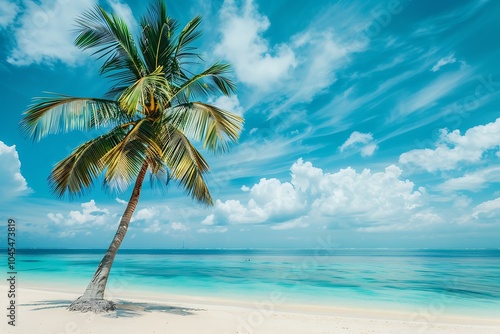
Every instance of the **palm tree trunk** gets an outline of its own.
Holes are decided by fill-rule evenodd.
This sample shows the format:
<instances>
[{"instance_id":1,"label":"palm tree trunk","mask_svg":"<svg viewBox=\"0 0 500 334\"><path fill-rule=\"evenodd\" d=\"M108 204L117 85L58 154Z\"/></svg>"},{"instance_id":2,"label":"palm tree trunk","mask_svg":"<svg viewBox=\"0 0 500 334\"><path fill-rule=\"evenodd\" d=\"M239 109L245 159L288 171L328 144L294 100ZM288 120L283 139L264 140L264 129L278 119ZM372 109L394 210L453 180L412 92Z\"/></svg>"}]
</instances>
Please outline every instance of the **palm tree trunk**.
<instances>
[{"instance_id":1,"label":"palm tree trunk","mask_svg":"<svg viewBox=\"0 0 500 334\"><path fill-rule=\"evenodd\" d=\"M86 312L91 311L97 313L107 312L115 309L115 305L112 301L104 300L104 293L112 264L119 248L127 232L130 221L138 203L139 198L142 185L148 166L146 161L140 171L136 180L131 196L114 237L107 251L96 270L95 274L88 285L84 294L72 303L68 308L71 311L77 311Z\"/></svg>"}]
</instances>

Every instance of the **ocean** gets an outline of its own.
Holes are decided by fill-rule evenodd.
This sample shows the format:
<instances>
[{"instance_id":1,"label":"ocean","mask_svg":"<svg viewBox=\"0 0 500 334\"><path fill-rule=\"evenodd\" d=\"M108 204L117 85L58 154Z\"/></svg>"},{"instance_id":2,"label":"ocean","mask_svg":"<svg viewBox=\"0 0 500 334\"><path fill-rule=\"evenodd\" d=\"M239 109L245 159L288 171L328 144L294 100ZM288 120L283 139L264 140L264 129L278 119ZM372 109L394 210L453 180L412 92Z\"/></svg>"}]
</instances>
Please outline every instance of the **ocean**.
<instances>
[{"instance_id":1,"label":"ocean","mask_svg":"<svg viewBox=\"0 0 500 334\"><path fill-rule=\"evenodd\" d=\"M441 313L490 316L500 316L500 250L359 249L310 249L300 250L278 249L189 249L167 250L138 250L124 249L119 251L112 269L108 287L114 298L120 298L120 291L144 291L178 295L241 299L258 302L280 297L279 301L289 303L351 307L381 308L412 311L433 310ZM105 250L55 249L25 249L17 251L16 265L19 287L39 282L56 287L68 285L84 290ZM6 264L6 252L2 252L2 260Z\"/></svg>"}]
</instances>

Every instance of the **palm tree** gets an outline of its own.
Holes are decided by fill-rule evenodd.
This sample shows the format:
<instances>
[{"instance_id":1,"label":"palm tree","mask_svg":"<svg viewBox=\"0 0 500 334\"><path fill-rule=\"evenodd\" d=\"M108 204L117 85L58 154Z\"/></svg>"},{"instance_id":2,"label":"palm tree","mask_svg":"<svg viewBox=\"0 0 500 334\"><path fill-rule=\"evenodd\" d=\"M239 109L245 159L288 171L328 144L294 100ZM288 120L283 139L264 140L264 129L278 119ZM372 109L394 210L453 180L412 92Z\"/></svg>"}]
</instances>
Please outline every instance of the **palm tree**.
<instances>
[{"instance_id":1,"label":"palm tree","mask_svg":"<svg viewBox=\"0 0 500 334\"><path fill-rule=\"evenodd\" d=\"M71 197L82 195L91 188L97 179L102 180L103 188L109 191L125 191L130 184L134 184L131 196L119 224L116 234L83 295L69 306L69 310L103 312L115 309L115 303L104 299L104 292L114 258L124 238L138 201L145 176L149 172L151 179L164 184L175 179L185 191L196 200L207 205L214 205L203 175L209 171L209 165L191 141L199 142L203 148L216 153L225 152L239 137L243 122L241 117L198 100L216 94L231 95L236 87L228 76L230 69L228 64L217 62L198 73L193 73L203 62L192 43L200 36L199 26L202 18L196 16L178 33L178 22L167 15L166 7L162 0L155 0L140 21L141 32L137 42L132 36L129 28L122 18L97 6L82 15L77 21L77 35L75 45L84 50L91 50L103 62L99 72L114 81L104 98L83 98L55 94L34 100L25 112L21 124L21 130L34 140L39 140L47 135L74 130L95 130L103 127L107 132L78 146L69 156L55 165L48 179L52 192L60 198L67 194Z\"/></svg>"}]
</instances>

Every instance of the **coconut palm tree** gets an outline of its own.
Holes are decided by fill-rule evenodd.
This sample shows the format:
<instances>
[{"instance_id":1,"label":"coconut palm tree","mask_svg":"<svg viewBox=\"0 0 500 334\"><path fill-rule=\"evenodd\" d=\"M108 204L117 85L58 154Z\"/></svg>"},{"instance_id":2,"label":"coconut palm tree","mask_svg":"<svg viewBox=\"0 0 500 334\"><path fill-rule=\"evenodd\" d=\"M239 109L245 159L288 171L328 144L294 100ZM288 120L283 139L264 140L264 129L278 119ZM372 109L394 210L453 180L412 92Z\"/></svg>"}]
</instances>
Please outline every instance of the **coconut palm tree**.
<instances>
[{"instance_id":1,"label":"coconut palm tree","mask_svg":"<svg viewBox=\"0 0 500 334\"><path fill-rule=\"evenodd\" d=\"M198 142L201 147L215 153L225 152L239 137L243 122L242 117L203 102L214 93L228 96L234 92L235 87L229 76L230 66L219 61L195 74L202 64L202 60L193 43L200 35L200 16L195 17L179 32L177 20L168 17L164 1L155 0L140 21L140 33L137 40L132 37L130 29L122 18L97 6L82 15L77 21L77 35L75 45L84 50L91 50L102 63L100 74L110 78L114 83L103 98L85 98L54 94L34 100L25 112L21 124L21 130L34 140L39 140L47 135L75 130L88 130L105 129L105 133L80 145L66 158L55 165L49 177L50 190L60 198L66 195L72 197L84 194L99 180L107 191L124 191L133 183L132 193L112 241L83 295L69 306L69 310L103 312L115 309L115 303L104 299L105 288L113 261L127 231L131 218L139 200L142 184L148 172L153 181L167 182L174 179L193 198L207 205L213 204L204 176L209 170L209 166L192 141Z\"/></svg>"}]
</instances>

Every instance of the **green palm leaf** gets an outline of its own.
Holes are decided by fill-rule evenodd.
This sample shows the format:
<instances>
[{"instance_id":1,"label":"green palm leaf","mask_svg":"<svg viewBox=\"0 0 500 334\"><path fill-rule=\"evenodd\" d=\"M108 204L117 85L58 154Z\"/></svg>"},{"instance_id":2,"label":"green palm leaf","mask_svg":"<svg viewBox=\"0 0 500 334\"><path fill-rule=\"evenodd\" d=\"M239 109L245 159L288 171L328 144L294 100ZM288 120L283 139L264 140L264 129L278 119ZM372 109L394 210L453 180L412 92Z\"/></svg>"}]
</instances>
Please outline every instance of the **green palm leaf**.
<instances>
[{"instance_id":1,"label":"green palm leaf","mask_svg":"<svg viewBox=\"0 0 500 334\"><path fill-rule=\"evenodd\" d=\"M76 46L83 49L95 49L94 54L106 59L101 68L101 74L105 74L117 82L112 88L111 92L116 93L132 84L138 79L145 75L146 71L143 61L138 51L133 38L124 20L116 15L109 16L102 7L96 6L94 9L87 12L77 19L78 30L78 35L75 41Z\"/></svg>"},{"instance_id":2,"label":"green palm leaf","mask_svg":"<svg viewBox=\"0 0 500 334\"><path fill-rule=\"evenodd\" d=\"M104 186L112 190L124 191L128 186L137 176L143 165L149 161L157 161L161 159L162 152L154 140L153 124L150 119L145 118L135 123L120 142L109 150L100 160L106 168L104 179Z\"/></svg>"},{"instance_id":3,"label":"green palm leaf","mask_svg":"<svg viewBox=\"0 0 500 334\"><path fill-rule=\"evenodd\" d=\"M182 131L186 136L195 140L203 142L203 148L219 153L227 151L231 143L237 141L243 125L243 118L235 114L205 103L195 102L176 106L167 116L170 122Z\"/></svg>"},{"instance_id":4,"label":"green palm leaf","mask_svg":"<svg viewBox=\"0 0 500 334\"><path fill-rule=\"evenodd\" d=\"M165 101L169 101L172 95L169 85L165 78L162 67L160 65L154 72L143 77L138 80L132 85L124 90L119 99L121 107L130 114L134 114L135 112L140 111L146 115L146 109L150 109L152 103L155 103L154 100Z\"/></svg>"},{"instance_id":5,"label":"green palm leaf","mask_svg":"<svg viewBox=\"0 0 500 334\"><path fill-rule=\"evenodd\" d=\"M161 0L157 0L150 5L146 14L141 19L141 23L142 33L140 41L140 47L149 71L153 71L160 66L167 68L176 49L176 45L174 42L175 32L177 28L177 21L167 16L167 11L165 3Z\"/></svg>"},{"instance_id":6,"label":"green palm leaf","mask_svg":"<svg viewBox=\"0 0 500 334\"><path fill-rule=\"evenodd\" d=\"M162 159L170 171L170 177L178 181L189 195L206 204L212 205L213 201L210 194L204 179L203 175L209 171L209 166L198 150L193 146L185 135L175 127L170 124L166 123L162 125L163 131L159 132L156 141L162 149Z\"/></svg>"},{"instance_id":7,"label":"green palm leaf","mask_svg":"<svg viewBox=\"0 0 500 334\"><path fill-rule=\"evenodd\" d=\"M121 126L112 131L87 142L76 148L70 155L55 166L48 179L51 190L58 197L63 197L66 192L71 196L84 194L86 190L92 187L94 181L103 171L105 167L101 159L114 147L120 143L125 135L125 131Z\"/></svg>"},{"instance_id":8,"label":"green palm leaf","mask_svg":"<svg viewBox=\"0 0 500 334\"><path fill-rule=\"evenodd\" d=\"M34 140L39 140L49 134L65 133L74 130L84 131L104 126L112 125L130 120L115 101L103 99L89 98L79 98L56 94L51 97L47 97L35 98L33 104L28 107L20 124L21 131Z\"/></svg>"}]
</instances>

